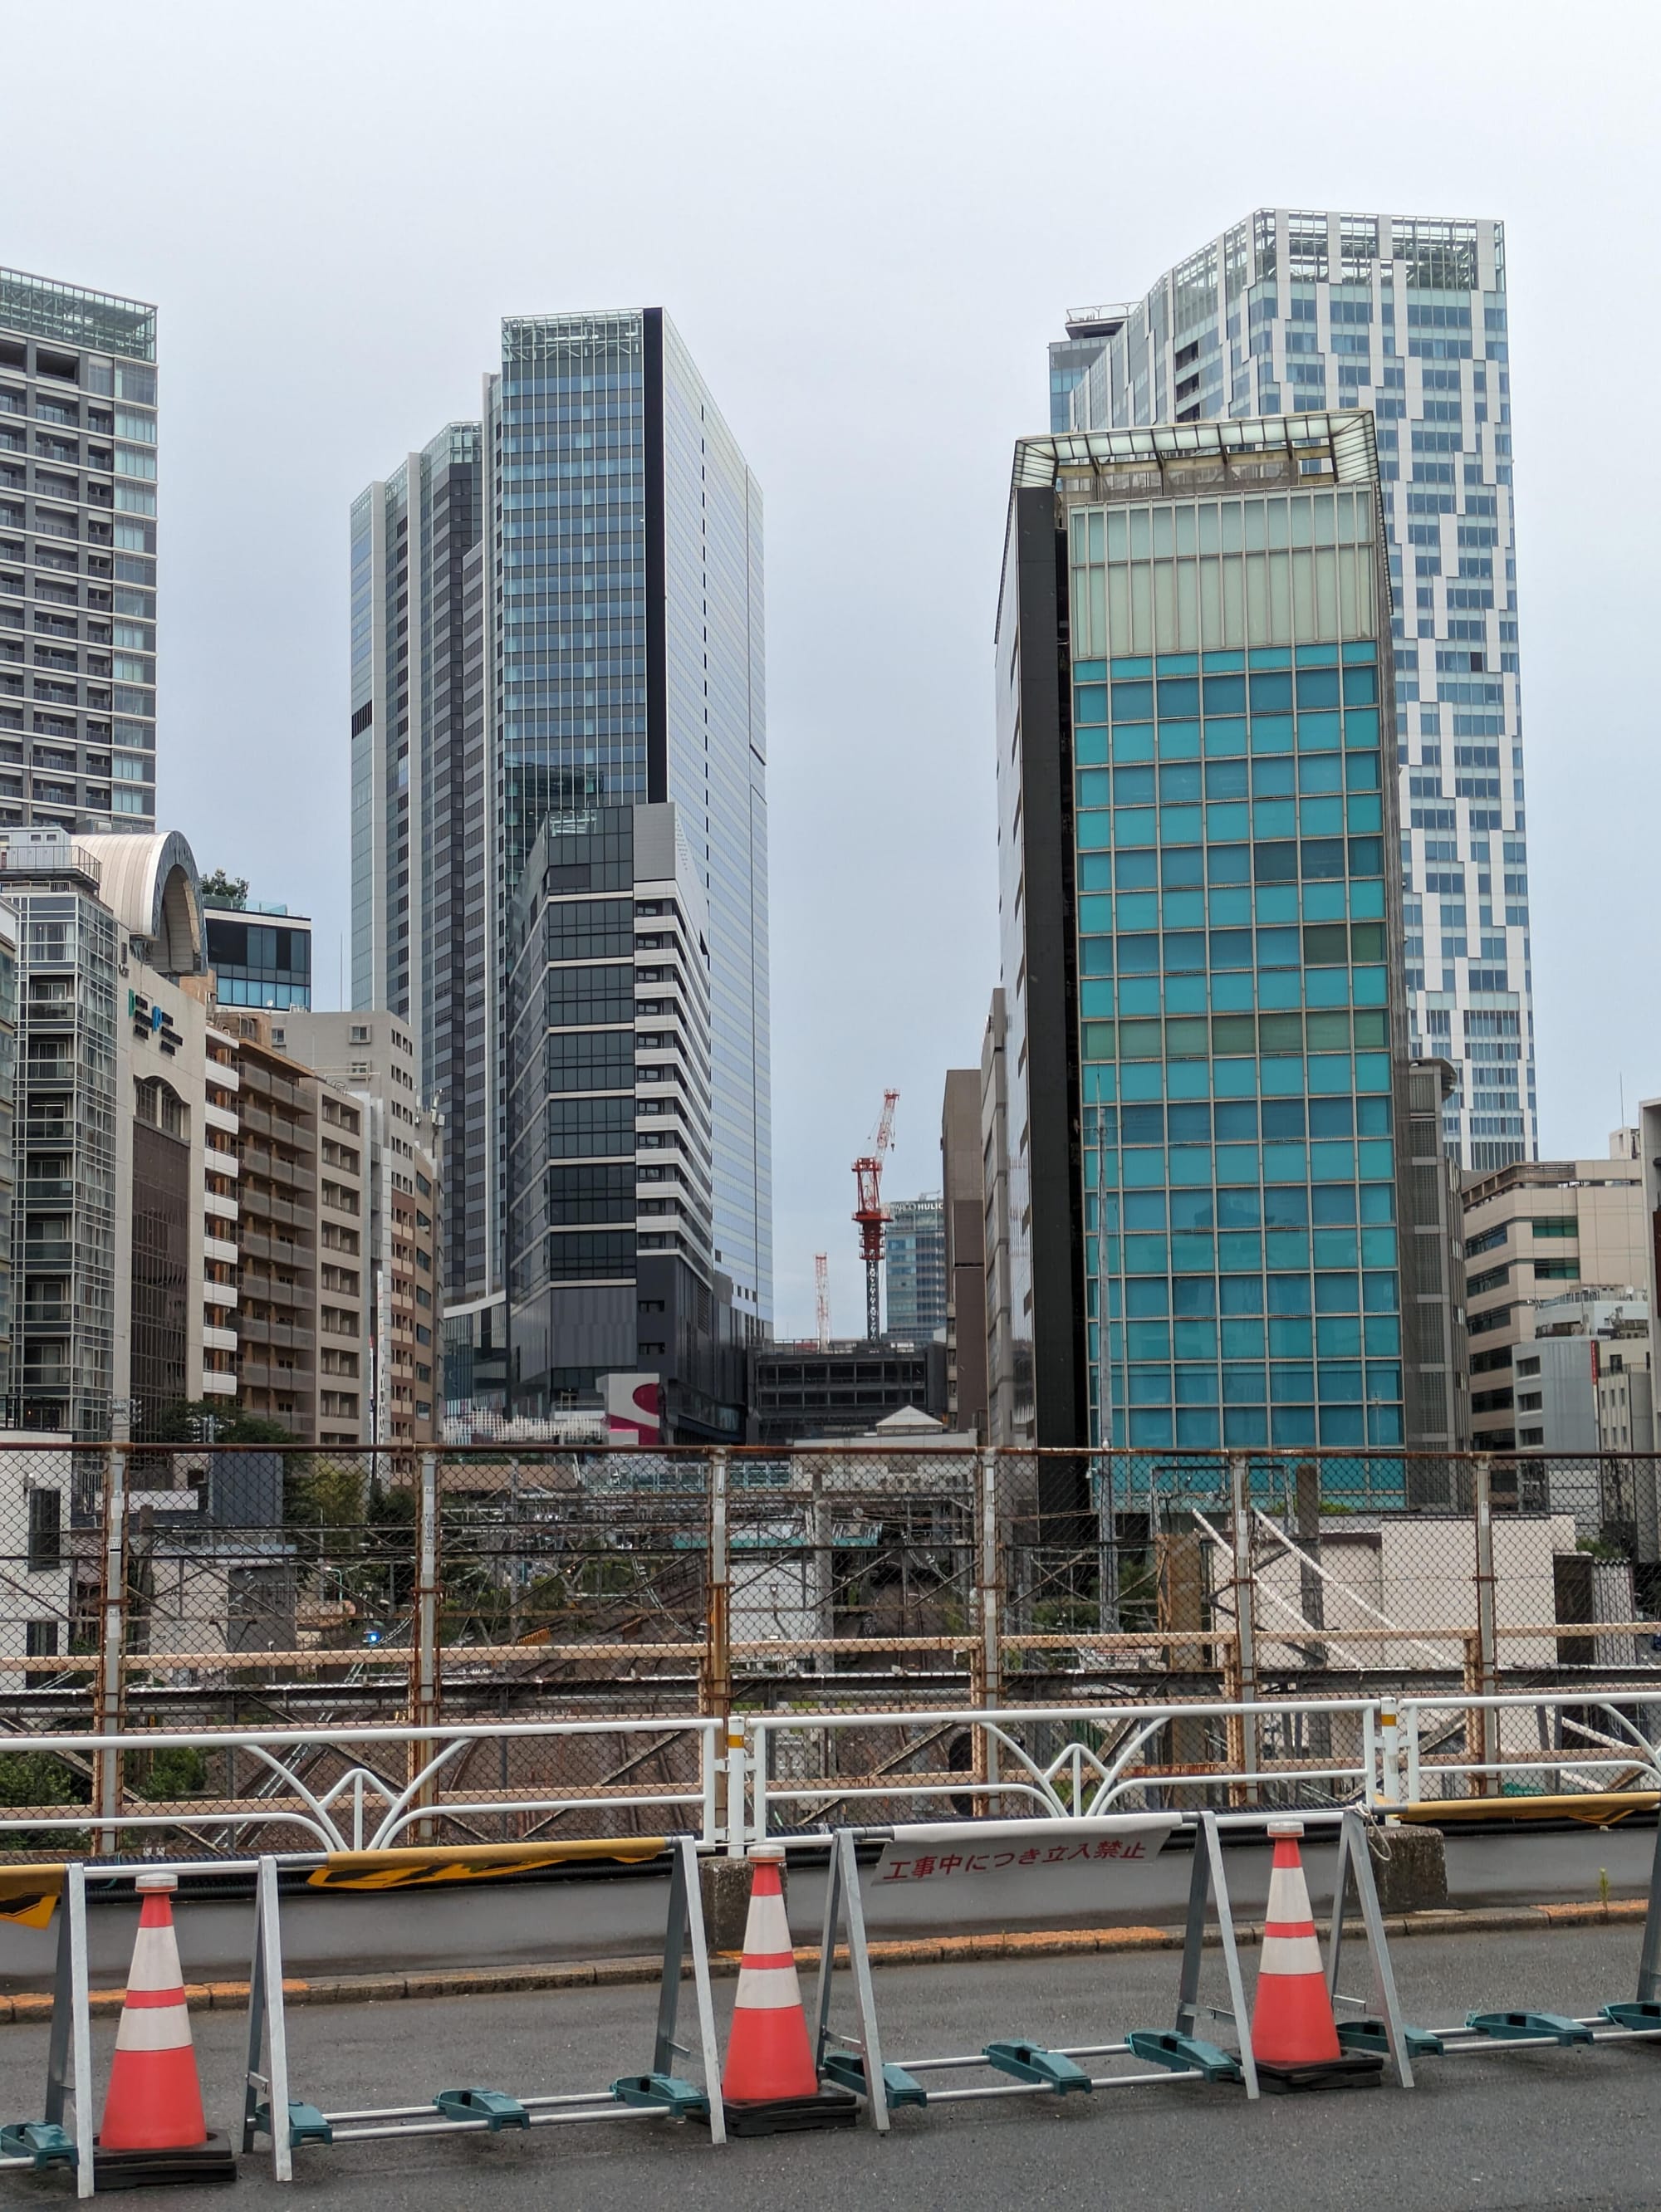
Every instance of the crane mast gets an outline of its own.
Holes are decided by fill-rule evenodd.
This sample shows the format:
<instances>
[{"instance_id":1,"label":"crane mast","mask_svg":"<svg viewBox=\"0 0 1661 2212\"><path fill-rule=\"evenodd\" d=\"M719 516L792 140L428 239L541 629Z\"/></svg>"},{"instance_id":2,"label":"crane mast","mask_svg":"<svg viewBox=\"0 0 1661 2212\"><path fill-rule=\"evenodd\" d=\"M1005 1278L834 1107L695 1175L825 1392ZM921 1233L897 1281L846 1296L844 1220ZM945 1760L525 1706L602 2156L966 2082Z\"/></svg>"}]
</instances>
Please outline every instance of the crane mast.
<instances>
[{"instance_id":1,"label":"crane mast","mask_svg":"<svg viewBox=\"0 0 1661 2212\"><path fill-rule=\"evenodd\" d=\"M897 1089L885 1090L882 1112L867 1153L853 1162L857 1203L852 1217L860 1231L860 1248L867 1278L867 1337L873 1344L879 1340L881 1322L879 1269L884 1250L884 1231L887 1215L881 1199L881 1179L884 1157L891 1146L894 1111L899 1094Z\"/></svg>"}]
</instances>

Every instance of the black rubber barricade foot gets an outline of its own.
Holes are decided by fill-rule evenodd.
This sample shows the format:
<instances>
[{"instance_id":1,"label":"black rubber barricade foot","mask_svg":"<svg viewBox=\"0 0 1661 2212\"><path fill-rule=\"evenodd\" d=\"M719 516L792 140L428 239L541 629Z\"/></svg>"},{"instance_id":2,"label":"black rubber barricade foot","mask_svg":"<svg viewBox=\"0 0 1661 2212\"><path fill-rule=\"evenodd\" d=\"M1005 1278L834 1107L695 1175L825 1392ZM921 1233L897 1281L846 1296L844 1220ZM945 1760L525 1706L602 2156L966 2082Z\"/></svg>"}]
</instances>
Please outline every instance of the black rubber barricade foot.
<instances>
[{"instance_id":1,"label":"black rubber barricade foot","mask_svg":"<svg viewBox=\"0 0 1661 2212\"><path fill-rule=\"evenodd\" d=\"M1269 2095L1378 2087L1383 2075L1384 2057L1368 2052L1354 2052L1330 2060L1294 2064L1280 2064L1257 2058L1256 2067L1260 2091Z\"/></svg>"},{"instance_id":2,"label":"black rubber barricade foot","mask_svg":"<svg viewBox=\"0 0 1661 2212\"><path fill-rule=\"evenodd\" d=\"M97 2191L135 2187L231 2183L238 2179L237 2154L226 2135L211 2131L201 2145L170 2148L112 2151L94 2146L94 2184Z\"/></svg>"},{"instance_id":3,"label":"black rubber barricade foot","mask_svg":"<svg viewBox=\"0 0 1661 2212\"><path fill-rule=\"evenodd\" d=\"M823 2086L816 2096L751 2101L722 2101L727 2135L734 2138L855 2126L859 2115L859 2099L845 2089Z\"/></svg>"}]
</instances>

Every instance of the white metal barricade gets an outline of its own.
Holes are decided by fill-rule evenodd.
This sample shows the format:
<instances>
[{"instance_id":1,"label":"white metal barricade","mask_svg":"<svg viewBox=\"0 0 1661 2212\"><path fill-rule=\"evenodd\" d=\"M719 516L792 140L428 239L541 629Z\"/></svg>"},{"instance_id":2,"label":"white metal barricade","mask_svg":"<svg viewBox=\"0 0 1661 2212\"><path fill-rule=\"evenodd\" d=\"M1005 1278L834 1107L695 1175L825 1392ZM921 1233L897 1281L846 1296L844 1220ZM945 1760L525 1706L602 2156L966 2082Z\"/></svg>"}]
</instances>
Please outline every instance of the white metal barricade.
<instances>
[{"instance_id":1,"label":"white metal barricade","mask_svg":"<svg viewBox=\"0 0 1661 2212\"><path fill-rule=\"evenodd\" d=\"M650 2070L589 2091L517 2096L496 2089L465 2087L441 2090L422 2105L328 2110L294 2095L283 1992L280 1901L276 1859L262 1858L258 1869L255 1934L251 1973L242 2149L250 2153L262 2133L271 2141L273 2174L280 2182L293 2179L293 2151L303 2145L465 2133L491 2133L573 2123L669 2118L703 2119L715 2143L726 2141L719 2083L720 2065L695 1843L685 1836L671 1839L672 1869L656 2030ZM697 2039L691 2047L676 2040L683 1961L691 1948ZM674 2071L677 2059L690 2057L700 2064L703 2085L684 2081Z\"/></svg>"},{"instance_id":2,"label":"white metal barricade","mask_svg":"<svg viewBox=\"0 0 1661 2212\"><path fill-rule=\"evenodd\" d=\"M1252 2100L1259 2094L1245 1985L1235 1934L1222 1844L1225 1823L1213 1812L1182 1817L1194 1834L1194 1856L1172 2028L1130 2030L1118 2040L1051 2049L1018 2039L994 2039L978 2052L885 2061L870 1972L865 1919L860 1901L854 1832L841 1830L833 1840L816 2010L818 2063L824 2077L862 2096L873 2127L886 2132L893 2109L1033 2095L1088 2094L1135 2086L1235 2083ZM1336 1826L1340 1856L1335 1910L1341 1915L1351 1890L1357 1897L1374 1970L1374 2002L1380 2017L1365 2024L1379 2033L1402 2087L1413 2087L1413 2075L1367 1849L1365 1818L1354 1810L1311 1817L1311 1826ZM830 1978L837 1935L845 1936L855 2001L855 2027L851 2034L832 2027ZM1214 1924L1226 1985L1226 2003L1209 2003L1200 1994L1207 1923ZM989 2084L931 2086L931 2077L988 2069L1007 2078ZM1232 2030L1237 2049L1227 2051L1199 2034L1212 2021ZM1087 1824L1092 1833L1111 1821L1034 1823L1034 1838ZM1143 2071L1092 2072L1084 2062L1138 2061ZM1329 1988L1335 1988L1339 1950L1335 1921L1329 1961ZM1352 2038L1349 2050L1370 2050L1372 2043ZM959 1837L961 1828L942 1826L942 1836Z\"/></svg>"}]
</instances>

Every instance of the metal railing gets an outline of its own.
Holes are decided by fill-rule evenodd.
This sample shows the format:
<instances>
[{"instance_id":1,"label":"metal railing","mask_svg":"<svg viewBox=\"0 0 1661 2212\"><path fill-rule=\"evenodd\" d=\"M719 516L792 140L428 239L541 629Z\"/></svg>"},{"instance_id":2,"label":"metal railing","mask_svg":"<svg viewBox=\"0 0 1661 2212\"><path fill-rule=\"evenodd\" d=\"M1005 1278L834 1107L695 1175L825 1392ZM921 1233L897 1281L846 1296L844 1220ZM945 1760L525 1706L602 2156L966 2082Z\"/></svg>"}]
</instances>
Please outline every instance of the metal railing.
<instances>
[{"instance_id":1,"label":"metal railing","mask_svg":"<svg viewBox=\"0 0 1661 2212\"><path fill-rule=\"evenodd\" d=\"M1582 1694L1501 1693L1413 1699L1285 1697L1152 1705L1146 1702L874 1713L824 1710L751 1717L743 1725L748 1827L727 1836L735 1856L750 1839L845 1823L940 1818L942 1803L958 1815L1092 1818L1123 1810L1363 1808L1389 1815L1439 1803L1456 1819L1490 1787L1524 1815L1531 1800L1620 1796L1639 1810L1661 1795L1661 1747L1621 1706L1661 1717L1661 1682L1604 1689L1590 1705ZM843 1747L862 1737L869 1747L845 1764ZM944 1746L961 1755L944 1767L932 1756ZM792 1823L783 1808L807 1808Z\"/></svg>"},{"instance_id":2,"label":"metal railing","mask_svg":"<svg viewBox=\"0 0 1661 2212\"><path fill-rule=\"evenodd\" d=\"M15 1807L0 1814L0 1846L21 1840L94 1853L149 1848L159 1840L207 1856L246 1854L251 1848L282 1852L387 1850L414 1839L473 1842L537 1840L569 1814L597 1817L679 1814L679 1822L654 1819L651 1830L690 1826L703 1845L718 1842L719 1721L690 1718L672 1722L563 1720L452 1725L203 1730L31 1736L29 1756L73 1773L118 1757L154 1761L194 1753L231 1784L217 1797L204 1790L186 1806L154 1802L131 1784L119 1813L106 1822L88 1804ZM684 1780L652 1784L564 1781L569 1747L609 1735L649 1741L650 1751L677 1750ZM508 1747L538 1755L545 1781L486 1783L492 1753L506 1773ZM238 1759L259 1786L236 1790Z\"/></svg>"},{"instance_id":3,"label":"metal railing","mask_svg":"<svg viewBox=\"0 0 1661 2212\"><path fill-rule=\"evenodd\" d=\"M700 1847L740 1856L752 1840L918 1819L993 1817L1096 1818L1115 1811L1333 1812L1353 1805L1389 1816L1444 1807L1448 1815L1594 1799L1601 1819L1661 1799L1661 1684L1634 1682L1585 1693L1511 1692L1393 1699L1301 1696L850 1711L835 1707L715 1717L569 1719L31 1735L27 1749L37 1777L67 1785L121 1763L126 1781L118 1808L101 1812L94 1789L52 1788L0 1812L0 1855L106 1856L134 1852L232 1861L255 1850L282 1855L392 1848L411 1841L468 1846L556 1841L580 1815L586 1833L692 1833ZM198 1762L197 1787L185 1802L151 1795L149 1778L181 1759ZM604 1753L606 1779L589 1781L596 1744Z\"/></svg>"}]
</instances>

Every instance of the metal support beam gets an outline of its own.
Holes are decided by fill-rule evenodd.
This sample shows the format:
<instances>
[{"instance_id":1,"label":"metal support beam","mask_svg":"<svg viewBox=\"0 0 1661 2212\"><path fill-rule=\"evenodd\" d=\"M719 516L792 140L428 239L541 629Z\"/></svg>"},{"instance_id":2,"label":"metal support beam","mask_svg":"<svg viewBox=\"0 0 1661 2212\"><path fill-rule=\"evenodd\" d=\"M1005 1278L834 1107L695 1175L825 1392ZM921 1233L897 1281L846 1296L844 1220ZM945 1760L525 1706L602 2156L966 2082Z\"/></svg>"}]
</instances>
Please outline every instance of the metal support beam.
<instances>
[{"instance_id":1,"label":"metal support beam","mask_svg":"<svg viewBox=\"0 0 1661 2212\"><path fill-rule=\"evenodd\" d=\"M1238 1696L1243 1705L1251 1705L1257 1697L1257 1657L1256 1625L1256 1584L1253 1572L1250 1466L1247 1455L1236 1454L1230 1457L1232 1579L1237 1644ZM1238 1771L1255 1777L1260 1762L1260 1729L1258 1715L1247 1711L1239 1717ZM1255 1804L1260 1794L1254 1781L1234 1786L1231 1800L1238 1805Z\"/></svg>"},{"instance_id":2,"label":"metal support beam","mask_svg":"<svg viewBox=\"0 0 1661 2212\"><path fill-rule=\"evenodd\" d=\"M1487 1455L1478 1455L1475 1462L1475 1517L1476 1624L1475 1660L1476 1694L1486 1698L1498 1693L1500 1685L1497 1644L1491 1461ZM1499 1761L1500 1713L1491 1706L1475 1708L1475 1728L1467 1732L1468 1755L1492 1766ZM1482 1794L1490 1787L1489 1778L1472 1776L1473 1794Z\"/></svg>"},{"instance_id":3,"label":"metal support beam","mask_svg":"<svg viewBox=\"0 0 1661 2212\"><path fill-rule=\"evenodd\" d=\"M994 1449L983 1449L977 1455L975 1518L974 1645L971 1657L976 1705L990 1714L1002 1704L1001 1632L1003 1612L1003 1589L998 1522L998 1455ZM996 1784L1000 1775L998 1744L989 1729L975 1730L972 1771L977 1781ZM977 1811L995 1814L997 1801L989 1797L978 1801Z\"/></svg>"},{"instance_id":4,"label":"metal support beam","mask_svg":"<svg viewBox=\"0 0 1661 2212\"><path fill-rule=\"evenodd\" d=\"M94 1734L115 1736L121 1732L125 1702L125 1657L128 1525L128 1455L125 1446L113 1443L107 1450L102 1495L102 1553L100 1645L94 1682ZM94 1754L94 1800L105 1823L99 1827L97 1850L105 1856L113 1855L119 1845L114 1822L120 1811L123 1789L123 1753L119 1749L101 1749Z\"/></svg>"},{"instance_id":5,"label":"metal support beam","mask_svg":"<svg viewBox=\"0 0 1661 2212\"><path fill-rule=\"evenodd\" d=\"M441 1718L441 1677L438 1656L440 1601L440 1499L437 1454L430 1450L422 1453L418 1470L416 1580L410 1702L411 1725L435 1728ZM433 1747L411 1745L407 1780L413 1782ZM423 1822L415 1831L415 1839L424 1844L434 1840L433 1823ZM435 1779L423 1789L420 1802L426 1803L439 1787Z\"/></svg>"}]
</instances>

